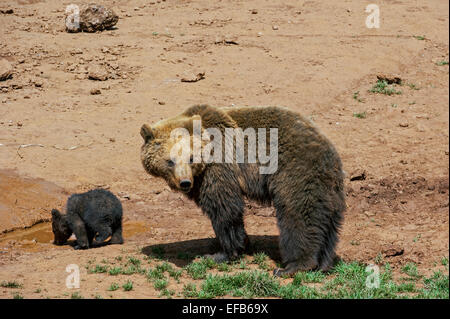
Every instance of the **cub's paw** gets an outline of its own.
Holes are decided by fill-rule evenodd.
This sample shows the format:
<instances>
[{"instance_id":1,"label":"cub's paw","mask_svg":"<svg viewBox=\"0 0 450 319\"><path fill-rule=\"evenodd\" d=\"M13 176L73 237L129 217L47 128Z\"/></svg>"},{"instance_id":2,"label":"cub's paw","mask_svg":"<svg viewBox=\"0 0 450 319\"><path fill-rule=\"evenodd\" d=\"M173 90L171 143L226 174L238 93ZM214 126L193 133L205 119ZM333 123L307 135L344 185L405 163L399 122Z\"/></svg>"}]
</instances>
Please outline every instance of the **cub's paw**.
<instances>
[{"instance_id":1,"label":"cub's paw","mask_svg":"<svg viewBox=\"0 0 450 319\"><path fill-rule=\"evenodd\" d=\"M74 246L74 249L77 250L82 250L87 249L90 247L87 245L82 245L76 244L78 245Z\"/></svg>"}]
</instances>

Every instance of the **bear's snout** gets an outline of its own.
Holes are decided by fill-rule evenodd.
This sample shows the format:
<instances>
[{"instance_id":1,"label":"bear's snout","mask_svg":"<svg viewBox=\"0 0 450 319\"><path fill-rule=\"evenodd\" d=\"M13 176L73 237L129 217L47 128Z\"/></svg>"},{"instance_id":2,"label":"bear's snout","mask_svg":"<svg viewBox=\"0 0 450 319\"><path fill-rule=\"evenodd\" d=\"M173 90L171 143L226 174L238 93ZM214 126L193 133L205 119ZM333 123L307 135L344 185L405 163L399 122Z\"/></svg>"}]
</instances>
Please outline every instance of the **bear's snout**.
<instances>
[{"instance_id":1,"label":"bear's snout","mask_svg":"<svg viewBox=\"0 0 450 319\"><path fill-rule=\"evenodd\" d=\"M180 188L184 191L189 191L191 187L192 183L189 179L184 179L182 180L181 180L179 184Z\"/></svg>"}]
</instances>

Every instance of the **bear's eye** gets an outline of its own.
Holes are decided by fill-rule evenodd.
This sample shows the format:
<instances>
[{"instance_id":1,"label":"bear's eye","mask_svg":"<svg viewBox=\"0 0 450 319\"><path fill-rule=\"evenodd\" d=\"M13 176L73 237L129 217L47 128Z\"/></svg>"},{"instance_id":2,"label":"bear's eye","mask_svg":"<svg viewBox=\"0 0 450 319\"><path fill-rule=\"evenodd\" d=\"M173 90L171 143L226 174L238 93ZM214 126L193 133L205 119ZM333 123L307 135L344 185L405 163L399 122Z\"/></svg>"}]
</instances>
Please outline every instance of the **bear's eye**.
<instances>
[{"instance_id":1,"label":"bear's eye","mask_svg":"<svg viewBox=\"0 0 450 319\"><path fill-rule=\"evenodd\" d=\"M174 167L175 166L175 162L171 160L168 160L167 163L169 167Z\"/></svg>"}]
</instances>

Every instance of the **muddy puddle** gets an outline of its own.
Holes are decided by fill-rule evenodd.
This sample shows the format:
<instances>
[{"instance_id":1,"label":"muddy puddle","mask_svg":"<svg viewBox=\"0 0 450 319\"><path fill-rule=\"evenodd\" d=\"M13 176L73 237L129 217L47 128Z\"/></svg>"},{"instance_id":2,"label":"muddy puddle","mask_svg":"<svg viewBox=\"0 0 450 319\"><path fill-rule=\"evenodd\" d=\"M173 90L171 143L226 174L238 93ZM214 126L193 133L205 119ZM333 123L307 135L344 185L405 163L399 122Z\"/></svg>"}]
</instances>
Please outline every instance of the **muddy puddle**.
<instances>
[{"instance_id":1,"label":"muddy puddle","mask_svg":"<svg viewBox=\"0 0 450 319\"><path fill-rule=\"evenodd\" d=\"M7 233L0 234L0 251L6 252L11 248L27 251L41 251L52 247L67 248L70 246L57 246L53 245L53 235L51 222L43 222L28 228L15 230ZM124 240L138 234L147 232L151 229L145 222L137 221L125 221L123 224L123 234ZM74 240L76 239L74 235L69 240Z\"/></svg>"}]
</instances>

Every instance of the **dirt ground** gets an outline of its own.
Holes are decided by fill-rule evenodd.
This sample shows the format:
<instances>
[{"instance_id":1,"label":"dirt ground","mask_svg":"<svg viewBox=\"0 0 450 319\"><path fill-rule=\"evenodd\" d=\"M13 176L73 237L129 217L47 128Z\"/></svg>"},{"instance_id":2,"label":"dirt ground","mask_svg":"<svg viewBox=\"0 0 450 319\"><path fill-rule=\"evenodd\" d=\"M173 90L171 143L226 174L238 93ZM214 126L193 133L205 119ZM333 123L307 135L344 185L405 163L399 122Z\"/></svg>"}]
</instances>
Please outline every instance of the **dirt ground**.
<instances>
[{"instance_id":1,"label":"dirt ground","mask_svg":"<svg viewBox=\"0 0 450 319\"><path fill-rule=\"evenodd\" d=\"M408 262L415 262L422 273L431 272L442 257L449 257L449 66L441 61L449 61L449 5L446 0L380 1L380 29L366 29L365 2L355 0L337 1L295 1L125 0L103 1L121 17L115 29L98 33L66 33L64 26L64 11L70 1L46 0L4 0L0 7L0 59L8 60L14 71L12 78L0 82L0 238L0 281L16 281L24 285L20 292L25 298L62 298L72 291L65 286L67 264L79 264L81 269L81 295L91 297L106 290L114 279L96 274L88 275L84 266L93 260L113 259L119 255L145 257L144 252L161 243L167 251L200 254L210 251L214 235L210 222L192 202L169 190L165 183L146 174L140 162L141 126L176 114L197 102L218 106L247 105L282 105L309 117L337 147L347 173L346 186L348 208L337 252L343 260L371 263L380 257L397 271ZM62 207L69 194L104 186L119 196L124 206L125 244L78 251L69 246L57 247L51 244L50 209ZM249 203L244 223L252 241L263 250L276 247L278 232L273 210ZM403 93L388 96L369 92L380 73L399 75L405 84L397 88ZM134 291L111 291L112 297L155 298L159 293L142 277L134 277ZM89 67L101 67L108 75L106 82L88 79ZM205 79L192 83L180 82L181 78L205 71ZM0 287L0 298L12 298L11 289ZM366 178L349 181L363 172ZM355 113L364 114L365 118L356 118ZM77 4L92 2L77 0Z\"/></svg>"}]
</instances>

